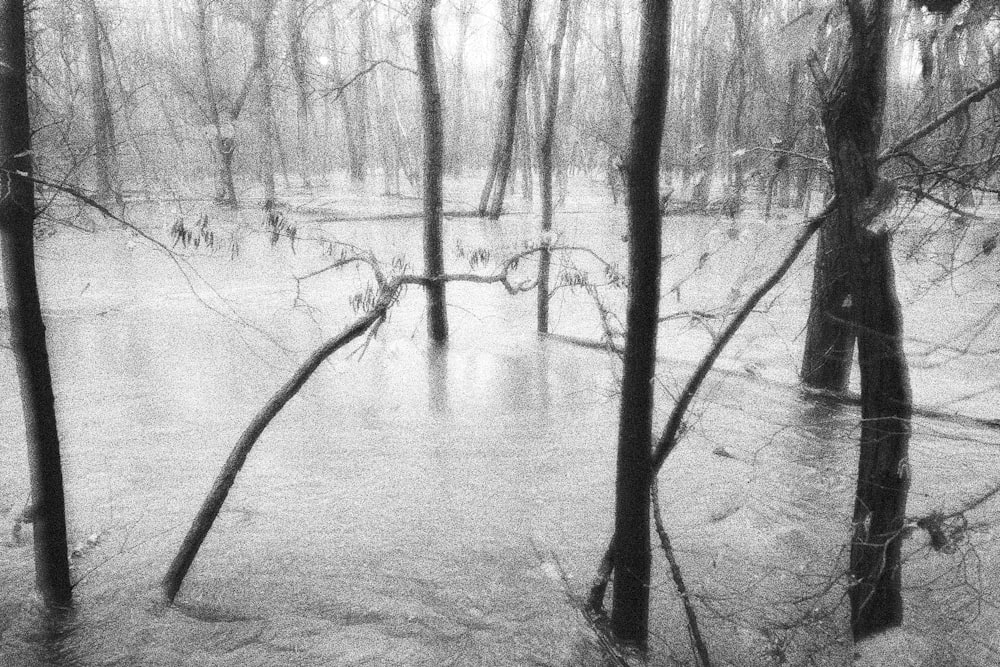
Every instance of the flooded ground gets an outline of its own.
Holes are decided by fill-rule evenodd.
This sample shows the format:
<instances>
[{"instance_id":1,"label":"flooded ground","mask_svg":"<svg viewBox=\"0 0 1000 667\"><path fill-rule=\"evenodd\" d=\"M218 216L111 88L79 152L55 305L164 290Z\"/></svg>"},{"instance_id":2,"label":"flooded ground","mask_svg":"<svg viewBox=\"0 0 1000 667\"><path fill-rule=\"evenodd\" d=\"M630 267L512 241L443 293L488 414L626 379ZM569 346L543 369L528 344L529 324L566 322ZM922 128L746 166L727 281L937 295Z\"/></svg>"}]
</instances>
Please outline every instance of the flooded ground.
<instances>
[{"instance_id":1,"label":"flooded ground","mask_svg":"<svg viewBox=\"0 0 1000 667\"><path fill-rule=\"evenodd\" d=\"M77 609L69 626L49 633L37 623L29 542L7 531L27 501L26 468L12 358L0 350L0 424L0 659L11 665L598 665L600 653L573 600L585 592L610 533L619 365L613 355L534 335L534 295L510 296L496 285L449 285L451 343L443 354L427 349L420 291L410 289L375 338L329 360L271 424L251 456L172 608L159 604L157 584L219 467L252 415L314 347L356 317L348 302L369 278L357 269L294 280L333 261L317 237L369 248L388 265L397 256L420 268L418 220L349 221L343 218L416 209L420 202L353 195L296 199L297 244L271 247L253 212L212 215L223 244L214 252L186 250L177 262L147 241L117 229L85 235L64 230L40 242L39 257L64 456ZM697 403L687 436L660 478L664 514L707 632L710 649L720 664L846 664L854 654L846 636L844 561L856 463L857 415L853 408L803 401L794 385L805 315L808 261L802 261L735 341ZM946 272L955 233L917 246L918 229L901 233L897 251L916 403L938 411L994 418L999 371L996 322L975 323L999 307L995 257ZM969 526L955 549L933 550L923 530L906 541L907 625L886 663L865 653L866 664L894 664L908 650L919 664L996 664L1000 650L995 594L998 563L993 500L968 513ZM778 261L796 230L795 217L766 223L748 213L733 230L721 220L669 218L665 234L665 315L697 310L716 313L744 298ZM999 483L998 431L922 416L913 424L911 516L953 510ZM535 240L535 216L517 215L498 223L456 218L448 222L448 267L468 271L469 249L489 248L494 259ZM623 210L583 198L571 201L557 219L562 244L587 246L623 267ZM720 324L712 318L675 317L663 327L659 418L665 420L671 397ZM686 632L660 555L655 563L653 664L689 663ZM603 330L588 294L563 288L553 295L554 331L596 340ZM169 244L162 209L138 204L130 214L151 236ZM562 270L602 277L601 264L577 252ZM956 262L970 258L981 230L968 229ZM601 291L611 311L620 310L623 293Z\"/></svg>"}]
</instances>

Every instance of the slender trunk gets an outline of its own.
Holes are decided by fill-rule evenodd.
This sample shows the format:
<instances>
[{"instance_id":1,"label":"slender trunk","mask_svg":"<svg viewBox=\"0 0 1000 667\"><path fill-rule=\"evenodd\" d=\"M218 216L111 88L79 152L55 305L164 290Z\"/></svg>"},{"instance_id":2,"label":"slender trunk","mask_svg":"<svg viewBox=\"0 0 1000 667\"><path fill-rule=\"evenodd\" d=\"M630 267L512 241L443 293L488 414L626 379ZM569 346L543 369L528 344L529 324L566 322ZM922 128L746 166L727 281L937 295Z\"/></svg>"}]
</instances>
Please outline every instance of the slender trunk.
<instances>
[{"instance_id":1,"label":"slender trunk","mask_svg":"<svg viewBox=\"0 0 1000 667\"><path fill-rule=\"evenodd\" d=\"M551 50L545 115L539 151L539 172L540 183L542 243L546 246L540 251L537 299L537 330L541 333L548 333L549 299L550 249L553 209L553 148L558 110L561 69L562 46L566 32L570 4L569 0L561 0L558 9L556 32Z\"/></svg>"},{"instance_id":2,"label":"slender trunk","mask_svg":"<svg viewBox=\"0 0 1000 667\"><path fill-rule=\"evenodd\" d=\"M357 134L355 130L357 123L351 101L349 90L341 89L339 96L341 106L345 144L348 156L348 169L352 182L362 182L365 177L364 161L362 156ZM330 67L334 85L338 87L345 85L340 61L337 19L331 10L329 22L329 29L330 39L332 43Z\"/></svg>"},{"instance_id":3,"label":"slender trunk","mask_svg":"<svg viewBox=\"0 0 1000 667\"><path fill-rule=\"evenodd\" d=\"M670 0L645 0L642 4L639 71L628 161L629 287L623 367L616 483L613 602L611 624L615 636L620 642L645 647L648 637L650 552L650 507L653 389L660 289L661 227L659 192L659 167L669 69Z\"/></svg>"},{"instance_id":4,"label":"slender trunk","mask_svg":"<svg viewBox=\"0 0 1000 667\"><path fill-rule=\"evenodd\" d=\"M307 49L304 32L304 24L306 20L304 0L294 0L289 3L287 22L289 59L295 88L297 108L296 119L296 142L297 140L300 177L305 188L312 188L310 176L311 166L310 161L309 140L311 120L309 90L306 67Z\"/></svg>"},{"instance_id":5,"label":"slender trunk","mask_svg":"<svg viewBox=\"0 0 1000 667\"><path fill-rule=\"evenodd\" d=\"M425 275L429 277L441 276L444 272L442 237L442 181L444 154L443 118L434 47L434 7L437 0L421 0L415 27L415 52L419 75L424 136L424 165L423 182ZM426 285L428 330L430 339L435 343L444 343L447 338L447 324L445 282L431 282Z\"/></svg>"},{"instance_id":6,"label":"slender trunk","mask_svg":"<svg viewBox=\"0 0 1000 667\"><path fill-rule=\"evenodd\" d=\"M66 607L73 601L69 573L62 471L52 383L37 282L33 241L34 193L31 179L31 132L28 108L24 5L22 0L0 0L0 61L6 66L0 67L0 157L5 171L0 189L0 249L11 333L10 340L18 375L31 476L36 582L46 605L51 608Z\"/></svg>"},{"instance_id":7,"label":"slender trunk","mask_svg":"<svg viewBox=\"0 0 1000 667\"><path fill-rule=\"evenodd\" d=\"M117 185L117 176L116 141L104 67L98 11L94 0L88 0L82 12L86 37L87 59L90 78L90 93L94 141L97 200L106 205L114 201L120 205L122 201Z\"/></svg>"},{"instance_id":8,"label":"slender trunk","mask_svg":"<svg viewBox=\"0 0 1000 667\"><path fill-rule=\"evenodd\" d=\"M264 191L263 206L267 211L275 206L274 152L276 142L271 80L267 49L267 37L274 0L258 0L254 19L252 24L254 60L260 71L259 81L261 100L261 108L259 120L260 132L262 140L261 151L261 178Z\"/></svg>"},{"instance_id":9,"label":"slender trunk","mask_svg":"<svg viewBox=\"0 0 1000 667\"><path fill-rule=\"evenodd\" d=\"M358 78L354 83L354 116L355 124L353 130L355 134L356 148L356 162L352 164L351 173L352 180L356 182L364 182L367 177L369 152L369 90L368 75ZM357 66L359 71L368 66L370 59L370 53L368 17L369 11L365 3L360 3L358 14L358 39Z\"/></svg>"},{"instance_id":10,"label":"slender trunk","mask_svg":"<svg viewBox=\"0 0 1000 667\"><path fill-rule=\"evenodd\" d=\"M487 179L482 192L478 210L480 215L496 219L500 216L508 180L515 133L517 112L526 39L530 22L533 0L519 0L517 20L504 89L503 100L497 130L497 139L488 170Z\"/></svg>"},{"instance_id":11,"label":"slender trunk","mask_svg":"<svg viewBox=\"0 0 1000 667\"><path fill-rule=\"evenodd\" d=\"M579 11L574 11L567 28L565 62L565 93L562 97L560 108L560 118L559 123L564 132L572 129L574 117L574 108L577 86L576 63L576 56L583 20L583 13ZM555 147L554 166L557 172L557 179L559 184L560 202L564 199L568 186L568 181L571 168L571 151L566 149L570 146L565 140Z\"/></svg>"},{"instance_id":12,"label":"slender trunk","mask_svg":"<svg viewBox=\"0 0 1000 667\"><path fill-rule=\"evenodd\" d=\"M692 195L692 200L700 204L707 204L710 198L715 169L719 119L719 83L715 56L709 52L703 52L700 59L701 81L701 93L699 99L699 116L702 142L700 146L696 148L697 162L700 180L696 183Z\"/></svg>"},{"instance_id":13,"label":"slender trunk","mask_svg":"<svg viewBox=\"0 0 1000 667\"><path fill-rule=\"evenodd\" d=\"M451 130L448 134L449 144L447 164L447 169L450 174L458 176L462 174L465 164L466 155L465 144L468 138L465 130L466 120L466 91L467 87L466 60L467 39L473 13L473 5L467 0L459 4L457 10L459 14L457 44L454 59L455 64L454 75Z\"/></svg>"}]
</instances>

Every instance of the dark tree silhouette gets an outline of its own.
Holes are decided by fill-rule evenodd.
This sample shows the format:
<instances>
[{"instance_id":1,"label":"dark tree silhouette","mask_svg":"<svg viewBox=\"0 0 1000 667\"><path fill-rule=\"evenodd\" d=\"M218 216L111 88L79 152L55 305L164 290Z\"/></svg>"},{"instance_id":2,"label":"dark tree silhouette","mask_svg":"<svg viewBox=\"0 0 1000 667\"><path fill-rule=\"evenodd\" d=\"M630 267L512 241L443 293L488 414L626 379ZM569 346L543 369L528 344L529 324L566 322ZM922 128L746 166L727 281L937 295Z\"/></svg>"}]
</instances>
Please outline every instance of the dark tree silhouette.
<instances>
[{"instance_id":1,"label":"dark tree silhouette","mask_svg":"<svg viewBox=\"0 0 1000 667\"><path fill-rule=\"evenodd\" d=\"M31 473L32 501L36 581L46 605L51 608L67 606L73 601L69 574L62 470L53 391L35 268L33 225L34 219L34 187L31 178L31 131L28 110L24 0L1 0L0 5L0 161L0 247L11 331L11 346L18 374Z\"/></svg>"},{"instance_id":2,"label":"dark tree silhouette","mask_svg":"<svg viewBox=\"0 0 1000 667\"><path fill-rule=\"evenodd\" d=\"M541 195L541 225L544 248L540 251L537 299L537 330L541 333L548 333L549 305L549 285L551 253L547 245L551 242L550 233L552 228L553 208L553 150L559 101L562 47L566 31L570 4L569 0L560 0L556 30L551 53L545 115L539 151L539 172Z\"/></svg>"},{"instance_id":3,"label":"dark tree silhouette","mask_svg":"<svg viewBox=\"0 0 1000 667\"><path fill-rule=\"evenodd\" d=\"M432 279L444 274L442 239L442 185L444 158L444 147L442 107L434 49L434 22L433 11L437 0L422 0L415 25L415 51L420 83L424 137L424 167L423 186L424 228L424 253L425 275ZM430 339L438 344L447 340L447 321L444 282L434 281L426 284L428 329Z\"/></svg>"},{"instance_id":4,"label":"dark tree silhouette","mask_svg":"<svg viewBox=\"0 0 1000 667\"><path fill-rule=\"evenodd\" d=\"M648 637L650 550L650 512L653 387L660 292L661 230L659 167L669 73L670 0L645 0L642 4L639 70L627 168L629 246L629 283L620 413L616 489L613 602L611 619L612 631L619 641L644 647Z\"/></svg>"},{"instance_id":5,"label":"dark tree silhouette","mask_svg":"<svg viewBox=\"0 0 1000 667\"><path fill-rule=\"evenodd\" d=\"M816 61L811 62L821 88L822 117L829 148L835 197L835 214L826 229L831 248L840 253L835 262L843 271L847 294L839 305L857 333L862 419L858 480L850 561L852 580L849 591L853 635L857 640L902 623L900 552L909 479L907 457L912 407L908 370L902 347L902 314L896 293L889 232L878 228L877 217L894 202L895 186L879 180L879 151L883 128L886 93L887 47L892 7L892 0L850 0L846 3L849 26L845 54L833 76L824 75Z\"/></svg>"}]
</instances>

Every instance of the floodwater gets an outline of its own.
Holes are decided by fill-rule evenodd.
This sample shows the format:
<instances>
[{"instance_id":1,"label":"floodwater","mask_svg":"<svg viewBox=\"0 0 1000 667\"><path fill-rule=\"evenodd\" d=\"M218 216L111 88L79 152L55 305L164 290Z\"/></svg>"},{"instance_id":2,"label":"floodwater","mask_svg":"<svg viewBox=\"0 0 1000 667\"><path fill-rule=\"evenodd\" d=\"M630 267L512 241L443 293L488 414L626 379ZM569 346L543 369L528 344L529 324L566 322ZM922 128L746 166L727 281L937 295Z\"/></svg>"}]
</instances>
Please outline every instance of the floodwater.
<instances>
[{"instance_id":1,"label":"floodwater","mask_svg":"<svg viewBox=\"0 0 1000 667\"><path fill-rule=\"evenodd\" d=\"M39 244L41 278L62 438L77 610L58 628L41 623L33 591L30 537L10 530L27 500L26 466L12 358L0 350L0 461L0 664L19 665L599 665L601 654L574 601L586 591L610 534L619 365L613 355L534 335L534 294L512 297L495 285L448 285L451 342L444 352L427 348L420 291L409 290L375 338L338 353L322 366L261 436L172 608L160 604L157 584L227 454L252 416L312 349L355 317L348 301L370 278L355 266L296 283L298 277L332 262L315 238L354 243L389 263L397 255L419 268L420 229L416 220L332 221L330 214L299 213L295 253L283 239L273 249L249 213L237 237L240 253L189 251L176 263L153 245L118 229L86 235L63 230ZM718 664L844 664L850 660L842 577L856 461L857 415L853 409L802 400L794 386L810 271L804 260L735 340L695 406L687 435L660 477L662 510ZM940 410L995 417L997 325L988 323L972 341L976 320L997 305L996 264L977 264L935 282L948 241L940 242L900 267L916 402ZM999 551L988 522L998 507L993 500L968 513L972 527L954 553L932 551L922 531L906 542L908 647L929 664L994 664L998 649L994 596ZM732 235L721 222L674 219L664 232L665 286L695 274L664 299L663 314L720 308L744 298L779 259L795 230L794 221L743 221ZM920 417L913 423L911 515L953 509L999 482L996 430ZM718 321L677 317L666 324L660 344L659 424ZM485 247L502 256L535 239L533 216L516 216L502 223L451 219L446 244L450 270L468 270L469 249ZM691 660L680 610L663 559L657 551L653 595L653 664L687 664ZM565 245L586 245L622 263L622 210L587 207L586 202L558 219ZM590 296L565 288L553 296L554 331L596 340L602 329ZM326 204L342 216L402 204L360 197ZM156 210L136 208L132 214L153 237L168 242ZM568 270L602 278L602 265L578 252ZM620 312L623 294L604 290L607 306ZM220 213L220 238L233 223ZM519 268L520 278L531 278L530 260Z\"/></svg>"}]
</instances>

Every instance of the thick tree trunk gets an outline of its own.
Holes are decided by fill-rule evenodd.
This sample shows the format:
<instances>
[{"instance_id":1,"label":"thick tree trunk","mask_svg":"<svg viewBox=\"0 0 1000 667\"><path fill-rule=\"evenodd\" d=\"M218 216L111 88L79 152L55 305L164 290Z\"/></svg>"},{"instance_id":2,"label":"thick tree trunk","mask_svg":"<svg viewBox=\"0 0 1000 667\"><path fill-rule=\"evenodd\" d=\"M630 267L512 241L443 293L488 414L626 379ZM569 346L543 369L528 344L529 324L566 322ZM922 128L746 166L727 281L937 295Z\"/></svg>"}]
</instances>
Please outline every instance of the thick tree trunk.
<instances>
[{"instance_id":1,"label":"thick tree trunk","mask_svg":"<svg viewBox=\"0 0 1000 667\"><path fill-rule=\"evenodd\" d=\"M104 67L98 11L94 0L88 0L82 12L87 48L87 60L90 77L90 94L94 140L96 183L96 199L105 205L115 202L121 205L122 201L118 186L117 171L117 149L110 102L108 96Z\"/></svg>"},{"instance_id":2,"label":"thick tree trunk","mask_svg":"<svg viewBox=\"0 0 1000 667\"><path fill-rule=\"evenodd\" d=\"M542 241L545 246L539 254L539 268L537 294L537 330L541 333L547 333L549 326L549 285L551 256L548 246L551 242L551 236L553 213L553 148L559 102L562 48L566 31L570 4L569 0L561 0L558 9L556 32L551 49L548 90L544 121L539 151L539 169L541 204L541 219Z\"/></svg>"},{"instance_id":3,"label":"thick tree trunk","mask_svg":"<svg viewBox=\"0 0 1000 667\"><path fill-rule=\"evenodd\" d=\"M853 634L859 639L900 624L903 616L901 588L901 546L909 481L908 446L912 405L907 365L902 347L902 315L896 292L888 232L875 233L865 232L862 238L857 268L865 272L856 282L859 366L862 380L862 432L850 567L855 580L850 589Z\"/></svg>"},{"instance_id":4,"label":"thick tree trunk","mask_svg":"<svg viewBox=\"0 0 1000 667\"><path fill-rule=\"evenodd\" d=\"M856 325L861 386L862 420L858 481L851 552L851 620L854 639L860 639L902 623L900 543L904 524L908 481L907 453L911 410L909 378L902 346L902 319L896 292L888 232L874 230L878 216L892 203L893 187L878 181L878 158L885 108L887 44L893 0L848 0L850 31L847 43L848 52L823 95L823 121L829 146L837 209L832 236L845 257L844 269L848 278L850 320Z\"/></svg>"},{"instance_id":5,"label":"thick tree trunk","mask_svg":"<svg viewBox=\"0 0 1000 667\"><path fill-rule=\"evenodd\" d=\"M415 51L420 83L424 137L423 205L424 209L424 250L425 276L436 277L444 274L442 239L442 184L444 156L443 117L434 46L434 8L437 0L422 0L415 25ZM428 332L431 341L442 344L447 338L446 294L444 282L431 282L426 285Z\"/></svg>"},{"instance_id":6,"label":"thick tree trunk","mask_svg":"<svg viewBox=\"0 0 1000 667\"><path fill-rule=\"evenodd\" d=\"M653 389L660 289L661 227L659 192L659 167L669 69L670 0L644 0L642 6L639 71L628 161L629 281L616 480L613 601L611 624L614 635L620 642L645 647L648 636L650 552L650 510Z\"/></svg>"},{"instance_id":7,"label":"thick tree trunk","mask_svg":"<svg viewBox=\"0 0 1000 667\"><path fill-rule=\"evenodd\" d=\"M62 470L53 391L36 275L33 241L34 193L31 179L31 132L28 109L26 65L24 4L22 0L0 0L0 73L0 164L4 169L0 183L0 249L11 333L10 340L18 375L31 476L36 582L46 605L51 608L66 607L73 602L69 572Z\"/></svg>"},{"instance_id":8,"label":"thick tree trunk","mask_svg":"<svg viewBox=\"0 0 1000 667\"><path fill-rule=\"evenodd\" d=\"M533 0L519 0L517 19L504 88L503 98L497 130L496 141L488 168L487 177L481 196L478 210L480 215L495 219L500 216L509 176L516 125L517 112L526 40L530 22Z\"/></svg>"}]
</instances>

